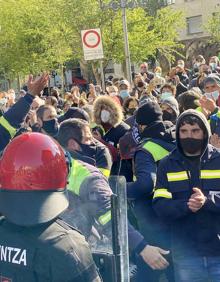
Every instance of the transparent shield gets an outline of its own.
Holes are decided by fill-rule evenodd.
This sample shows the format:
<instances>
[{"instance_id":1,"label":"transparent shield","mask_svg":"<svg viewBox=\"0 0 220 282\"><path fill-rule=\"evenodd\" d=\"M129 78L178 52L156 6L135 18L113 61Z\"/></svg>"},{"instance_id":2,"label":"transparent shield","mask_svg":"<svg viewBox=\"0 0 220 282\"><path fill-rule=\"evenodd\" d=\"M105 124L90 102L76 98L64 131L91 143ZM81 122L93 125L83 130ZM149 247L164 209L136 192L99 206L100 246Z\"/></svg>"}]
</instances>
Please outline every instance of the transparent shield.
<instances>
[{"instance_id":1,"label":"transparent shield","mask_svg":"<svg viewBox=\"0 0 220 282\"><path fill-rule=\"evenodd\" d=\"M104 242L97 242L97 244L92 246L93 256L96 263L101 274L102 278L104 282L129 282L129 257L128 244L127 209L126 186L126 181L124 177L112 176L109 179L109 183L113 193L111 200L111 240L107 240Z\"/></svg>"},{"instance_id":2,"label":"transparent shield","mask_svg":"<svg viewBox=\"0 0 220 282\"><path fill-rule=\"evenodd\" d=\"M94 259L102 277L104 282L129 282L129 262L128 239L127 209L126 188L126 182L125 177L113 176L109 178L109 184L112 190L113 194L111 198L111 210L102 216L105 220L105 216L110 217L106 224L100 224L99 218L95 217L92 200L88 201L83 201L80 197L69 191L69 201L70 203L68 209L60 216L65 222L81 231L88 241L92 251ZM89 181L88 181L85 191L90 191Z\"/></svg>"}]
</instances>

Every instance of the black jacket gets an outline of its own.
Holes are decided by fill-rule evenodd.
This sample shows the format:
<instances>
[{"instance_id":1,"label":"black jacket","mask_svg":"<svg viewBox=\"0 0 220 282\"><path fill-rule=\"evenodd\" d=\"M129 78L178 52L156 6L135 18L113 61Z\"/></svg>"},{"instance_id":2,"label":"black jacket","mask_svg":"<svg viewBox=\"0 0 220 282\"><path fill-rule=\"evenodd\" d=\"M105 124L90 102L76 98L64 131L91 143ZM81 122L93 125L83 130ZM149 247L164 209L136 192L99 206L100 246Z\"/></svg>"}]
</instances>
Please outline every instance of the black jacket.
<instances>
[{"instance_id":1,"label":"black jacket","mask_svg":"<svg viewBox=\"0 0 220 282\"><path fill-rule=\"evenodd\" d=\"M4 281L22 282L26 281L31 282L46 282L50 281L57 282L97 282L101 281L99 277L88 245L83 236L77 231L69 227L61 220L53 221L49 223L30 227L23 227L12 224L2 218L0 225L0 243L1 253L4 253L0 261L0 269L1 277L4 277Z\"/></svg>"},{"instance_id":2,"label":"black jacket","mask_svg":"<svg viewBox=\"0 0 220 282\"><path fill-rule=\"evenodd\" d=\"M26 94L26 95L18 100L0 119L0 137L1 135L0 144L0 151L2 151L7 145L11 139L15 136L16 132L21 126L24 121L25 118L29 111L34 98L35 97L29 94ZM3 118L9 123L10 127L11 127L15 130L14 134L10 134L9 129L8 131L7 125L5 128L5 123L1 123Z\"/></svg>"},{"instance_id":3,"label":"black jacket","mask_svg":"<svg viewBox=\"0 0 220 282\"><path fill-rule=\"evenodd\" d=\"M177 148L168 156L160 162L157 174L157 181L153 204L155 211L167 224L171 224L172 232L172 246L173 254L178 255L213 256L220 256L220 246L219 242L220 226L220 202L219 198L220 192L220 151L208 144L208 139L210 135L209 125L204 116L200 113L192 110L187 110L180 117L177 124ZM199 118L202 122L207 130L206 138L201 156L195 159L190 159L183 155L179 141L179 136L178 129L181 119L188 114L193 115ZM187 203L192 194L192 187L198 187L207 198L206 202L202 208L196 212L192 212L188 207Z\"/></svg>"}]
</instances>

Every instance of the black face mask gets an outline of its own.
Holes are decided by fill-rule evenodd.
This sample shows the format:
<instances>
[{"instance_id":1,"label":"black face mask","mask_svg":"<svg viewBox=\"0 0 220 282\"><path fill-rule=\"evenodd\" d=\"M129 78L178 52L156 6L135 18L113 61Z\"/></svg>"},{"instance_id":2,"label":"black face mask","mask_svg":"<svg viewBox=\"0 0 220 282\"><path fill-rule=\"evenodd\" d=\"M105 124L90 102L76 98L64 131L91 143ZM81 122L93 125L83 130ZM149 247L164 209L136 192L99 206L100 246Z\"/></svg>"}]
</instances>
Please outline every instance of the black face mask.
<instances>
[{"instance_id":1,"label":"black face mask","mask_svg":"<svg viewBox=\"0 0 220 282\"><path fill-rule=\"evenodd\" d=\"M183 75L183 73L182 72L178 72L175 74L179 76L179 77Z\"/></svg>"},{"instance_id":2,"label":"black face mask","mask_svg":"<svg viewBox=\"0 0 220 282\"><path fill-rule=\"evenodd\" d=\"M141 88L142 87L144 86L144 83L141 81L137 83L137 86Z\"/></svg>"},{"instance_id":3,"label":"black face mask","mask_svg":"<svg viewBox=\"0 0 220 282\"><path fill-rule=\"evenodd\" d=\"M133 115L136 109L137 108L129 108L131 109L127 109L127 112L129 115Z\"/></svg>"},{"instance_id":4,"label":"black face mask","mask_svg":"<svg viewBox=\"0 0 220 282\"><path fill-rule=\"evenodd\" d=\"M47 135L53 136L57 135L58 131L58 123L56 119L54 119L47 121L43 121L43 125L42 128L49 134Z\"/></svg>"},{"instance_id":5,"label":"black face mask","mask_svg":"<svg viewBox=\"0 0 220 282\"><path fill-rule=\"evenodd\" d=\"M203 148L204 144L204 139L187 138L183 138L185 139L180 139L180 143L182 148L185 153L194 154L196 154L198 151L199 153L200 154Z\"/></svg>"},{"instance_id":6,"label":"black face mask","mask_svg":"<svg viewBox=\"0 0 220 282\"><path fill-rule=\"evenodd\" d=\"M81 149L83 154L84 155L91 158L95 159L96 152L96 148L95 145L91 144L92 145L84 144L80 144Z\"/></svg>"},{"instance_id":7,"label":"black face mask","mask_svg":"<svg viewBox=\"0 0 220 282\"><path fill-rule=\"evenodd\" d=\"M176 115L171 113L167 111L163 111L163 116L162 116L164 121L175 121L176 117Z\"/></svg>"}]
</instances>

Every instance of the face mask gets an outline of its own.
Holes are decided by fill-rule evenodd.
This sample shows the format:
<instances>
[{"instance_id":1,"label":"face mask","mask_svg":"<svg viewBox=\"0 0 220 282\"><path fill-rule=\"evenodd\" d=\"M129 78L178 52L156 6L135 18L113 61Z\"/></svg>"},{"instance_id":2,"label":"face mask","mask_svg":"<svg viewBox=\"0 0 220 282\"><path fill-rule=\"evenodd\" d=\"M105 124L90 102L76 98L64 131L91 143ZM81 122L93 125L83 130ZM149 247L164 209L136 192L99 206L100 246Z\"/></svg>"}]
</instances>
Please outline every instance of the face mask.
<instances>
[{"instance_id":1,"label":"face mask","mask_svg":"<svg viewBox=\"0 0 220 282\"><path fill-rule=\"evenodd\" d=\"M137 108L131 108L127 110L127 112L129 115L133 115L136 109Z\"/></svg>"},{"instance_id":2,"label":"face mask","mask_svg":"<svg viewBox=\"0 0 220 282\"><path fill-rule=\"evenodd\" d=\"M198 63L198 62L193 65L194 70L196 69L200 69L199 68L201 64L202 63Z\"/></svg>"},{"instance_id":3,"label":"face mask","mask_svg":"<svg viewBox=\"0 0 220 282\"><path fill-rule=\"evenodd\" d=\"M215 63L210 63L209 65L213 71L214 70L217 68L217 64Z\"/></svg>"},{"instance_id":4,"label":"face mask","mask_svg":"<svg viewBox=\"0 0 220 282\"><path fill-rule=\"evenodd\" d=\"M212 99L214 99L216 102L219 96L219 91L217 90L209 93L206 93L204 94L207 98Z\"/></svg>"},{"instance_id":5,"label":"face mask","mask_svg":"<svg viewBox=\"0 0 220 282\"><path fill-rule=\"evenodd\" d=\"M186 138L182 139L180 139L180 143L182 148L185 153L187 153L192 154L192 155L197 153L198 152L200 153L203 147L204 141L203 139Z\"/></svg>"},{"instance_id":6,"label":"face mask","mask_svg":"<svg viewBox=\"0 0 220 282\"><path fill-rule=\"evenodd\" d=\"M182 68L186 67L182 64L178 64L177 66L181 68Z\"/></svg>"},{"instance_id":7,"label":"face mask","mask_svg":"<svg viewBox=\"0 0 220 282\"><path fill-rule=\"evenodd\" d=\"M121 90L120 92L120 96L123 100L130 96L128 90Z\"/></svg>"},{"instance_id":8,"label":"face mask","mask_svg":"<svg viewBox=\"0 0 220 282\"><path fill-rule=\"evenodd\" d=\"M113 97L117 95L117 93L115 92L110 92L109 95L111 97Z\"/></svg>"},{"instance_id":9,"label":"face mask","mask_svg":"<svg viewBox=\"0 0 220 282\"><path fill-rule=\"evenodd\" d=\"M176 75L181 76L182 76L183 73L181 72L177 72Z\"/></svg>"},{"instance_id":10,"label":"face mask","mask_svg":"<svg viewBox=\"0 0 220 282\"><path fill-rule=\"evenodd\" d=\"M110 115L109 111L103 110L101 112L101 120L103 123L107 123L110 119Z\"/></svg>"},{"instance_id":11,"label":"face mask","mask_svg":"<svg viewBox=\"0 0 220 282\"><path fill-rule=\"evenodd\" d=\"M49 134L47 135L54 136L58 133L58 123L56 119L54 119L47 121L43 121L43 125L42 128Z\"/></svg>"},{"instance_id":12,"label":"face mask","mask_svg":"<svg viewBox=\"0 0 220 282\"><path fill-rule=\"evenodd\" d=\"M81 149L83 154L84 155L91 158L95 159L96 150L94 146L86 144L80 144Z\"/></svg>"},{"instance_id":13,"label":"face mask","mask_svg":"<svg viewBox=\"0 0 220 282\"><path fill-rule=\"evenodd\" d=\"M165 99L173 96L171 92L163 92L161 95L161 100L164 100Z\"/></svg>"},{"instance_id":14,"label":"face mask","mask_svg":"<svg viewBox=\"0 0 220 282\"><path fill-rule=\"evenodd\" d=\"M137 83L137 86L141 88L142 87L144 86L144 83L141 81Z\"/></svg>"},{"instance_id":15,"label":"face mask","mask_svg":"<svg viewBox=\"0 0 220 282\"><path fill-rule=\"evenodd\" d=\"M162 116L164 121L174 121L175 119L175 115L167 111L163 111L163 116Z\"/></svg>"},{"instance_id":16,"label":"face mask","mask_svg":"<svg viewBox=\"0 0 220 282\"><path fill-rule=\"evenodd\" d=\"M161 73L157 72L156 71L155 76L160 77L161 77Z\"/></svg>"}]
</instances>

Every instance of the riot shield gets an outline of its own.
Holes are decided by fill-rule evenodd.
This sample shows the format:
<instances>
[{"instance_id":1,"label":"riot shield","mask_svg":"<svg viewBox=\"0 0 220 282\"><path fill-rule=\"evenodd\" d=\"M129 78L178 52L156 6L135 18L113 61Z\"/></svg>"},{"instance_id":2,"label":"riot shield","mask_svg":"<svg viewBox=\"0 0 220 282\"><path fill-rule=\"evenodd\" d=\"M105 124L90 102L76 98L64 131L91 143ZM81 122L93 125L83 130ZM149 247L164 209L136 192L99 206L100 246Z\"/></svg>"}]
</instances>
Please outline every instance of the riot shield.
<instances>
[{"instance_id":1,"label":"riot shield","mask_svg":"<svg viewBox=\"0 0 220 282\"><path fill-rule=\"evenodd\" d=\"M118 176L113 176L109 178L109 183L113 193L111 200L111 219L112 233L111 240L106 240L106 245L101 242L101 245L97 244L92 246L93 256L102 277L104 282L129 282L129 262L128 239L127 207L126 186L126 181L124 177Z\"/></svg>"}]
</instances>

